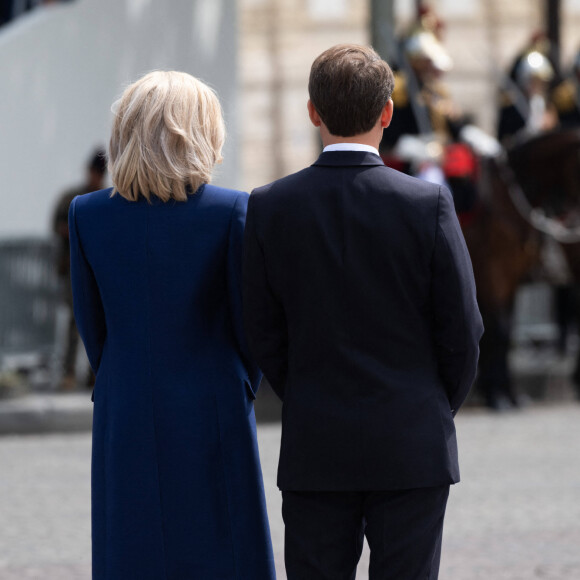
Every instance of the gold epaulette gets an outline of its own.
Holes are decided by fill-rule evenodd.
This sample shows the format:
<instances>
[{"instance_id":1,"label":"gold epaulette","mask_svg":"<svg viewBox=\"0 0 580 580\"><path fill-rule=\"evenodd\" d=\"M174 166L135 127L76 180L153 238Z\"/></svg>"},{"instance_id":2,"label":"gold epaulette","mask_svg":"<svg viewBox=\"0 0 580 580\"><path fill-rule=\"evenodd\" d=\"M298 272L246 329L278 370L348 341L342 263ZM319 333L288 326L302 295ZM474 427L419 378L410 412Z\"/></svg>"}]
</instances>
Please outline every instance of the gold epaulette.
<instances>
[{"instance_id":1,"label":"gold epaulette","mask_svg":"<svg viewBox=\"0 0 580 580\"><path fill-rule=\"evenodd\" d=\"M448 87L445 83L441 82L436 82L431 85L431 90L438 98L443 99L451 99L452 97L451 93Z\"/></svg>"},{"instance_id":2,"label":"gold epaulette","mask_svg":"<svg viewBox=\"0 0 580 580\"><path fill-rule=\"evenodd\" d=\"M405 76L398 72L394 74L395 80L395 84L394 89L392 95L392 99L395 107L406 107L409 103L409 99L407 81Z\"/></svg>"},{"instance_id":3,"label":"gold epaulette","mask_svg":"<svg viewBox=\"0 0 580 580\"><path fill-rule=\"evenodd\" d=\"M554 88L552 95L552 101L559 113L560 112L568 112L572 110L576 107L576 87L572 80L567 79Z\"/></svg>"}]
</instances>

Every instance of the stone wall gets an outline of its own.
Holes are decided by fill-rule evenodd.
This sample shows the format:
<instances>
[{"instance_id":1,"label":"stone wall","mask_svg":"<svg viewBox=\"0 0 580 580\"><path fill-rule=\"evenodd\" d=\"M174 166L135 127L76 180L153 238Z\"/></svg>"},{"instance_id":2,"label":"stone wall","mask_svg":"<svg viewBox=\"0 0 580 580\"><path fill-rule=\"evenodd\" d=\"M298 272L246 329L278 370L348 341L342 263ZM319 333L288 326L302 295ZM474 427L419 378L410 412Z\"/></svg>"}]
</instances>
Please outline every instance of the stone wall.
<instances>
[{"instance_id":1,"label":"stone wall","mask_svg":"<svg viewBox=\"0 0 580 580\"><path fill-rule=\"evenodd\" d=\"M241 0L240 22L241 112L239 118L242 134L242 183L246 189L268 182L284 174L295 171L312 162L317 154L316 132L309 122L306 111L307 94L307 82L310 66L315 57L328 47L341 42L367 43L368 2L309 0ZM324 5L332 7L326 16L322 13Z\"/></svg>"}]
</instances>

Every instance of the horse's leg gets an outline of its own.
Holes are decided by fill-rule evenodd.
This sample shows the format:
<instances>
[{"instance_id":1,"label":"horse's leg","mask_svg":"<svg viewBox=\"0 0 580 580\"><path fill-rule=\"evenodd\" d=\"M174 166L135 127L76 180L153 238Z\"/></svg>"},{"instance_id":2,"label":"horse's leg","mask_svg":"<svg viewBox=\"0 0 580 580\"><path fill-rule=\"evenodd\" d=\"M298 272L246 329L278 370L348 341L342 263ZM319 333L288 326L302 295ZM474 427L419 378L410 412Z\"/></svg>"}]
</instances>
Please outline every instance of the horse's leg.
<instances>
[{"instance_id":1,"label":"horse's leg","mask_svg":"<svg viewBox=\"0 0 580 580\"><path fill-rule=\"evenodd\" d=\"M477 385L484 398L486 406L491 409L500 409L500 404L498 384L501 372L499 363L500 359L496 338L498 333L499 320L495 312L482 310L481 312L485 331L480 342L480 348L479 369L477 381Z\"/></svg>"},{"instance_id":2,"label":"horse's leg","mask_svg":"<svg viewBox=\"0 0 580 580\"><path fill-rule=\"evenodd\" d=\"M477 385L484 397L486 406L494 410L500 410L508 406L518 407L517 398L514 393L508 358L511 335L511 311L482 310L482 316L484 323L485 331L480 344L480 352L479 371Z\"/></svg>"},{"instance_id":3,"label":"horse's leg","mask_svg":"<svg viewBox=\"0 0 580 580\"><path fill-rule=\"evenodd\" d=\"M567 341L570 324L576 316L576 309L574 303L574 299L575 289L573 285L568 284L554 285L554 301L556 320L558 328L558 341L557 345L558 351L561 355L565 355L567 348Z\"/></svg>"},{"instance_id":4,"label":"horse's leg","mask_svg":"<svg viewBox=\"0 0 580 580\"><path fill-rule=\"evenodd\" d=\"M575 281L572 290L573 294L572 298L573 320L575 320L578 329L580 332L580 284ZM580 399L580 349L579 349L576 356L576 364L571 378L576 390L577 399Z\"/></svg>"},{"instance_id":5,"label":"horse's leg","mask_svg":"<svg viewBox=\"0 0 580 580\"><path fill-rule=\"evenodd\" d=\"M562 248L572 275L573 281L571 307L572 312L570 318L575 321L580 332L580 244L564 244ZM578 398L580 398L580 349L577 356L576 366L571 378L576 388Z\"/></svg>"},{"instance_id":6,"label":"horse's leg","mask_svg":"<svg viewBox=\"0 0 580 580\"><path fill-rule=\"evenodd\" d=\"M498 344L498 349L500 352L501 378L499 383L500 395L513 407L519 407L518 399L515 393L513 381L508 358L511 347L511 332L513 325L513 305L509 304L500 314L500 321L497 338Z\"/></svg>"}]
</instances>

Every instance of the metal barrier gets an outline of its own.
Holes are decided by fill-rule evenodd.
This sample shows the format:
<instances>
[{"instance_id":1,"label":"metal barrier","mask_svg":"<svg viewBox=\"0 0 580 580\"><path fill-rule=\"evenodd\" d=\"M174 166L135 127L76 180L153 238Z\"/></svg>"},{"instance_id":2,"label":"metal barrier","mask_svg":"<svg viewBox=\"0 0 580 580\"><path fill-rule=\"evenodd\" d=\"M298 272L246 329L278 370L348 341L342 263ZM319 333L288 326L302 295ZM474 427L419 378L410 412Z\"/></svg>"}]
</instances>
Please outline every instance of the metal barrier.
<instances>
[{"instance_id":1,"label":"metal barrier","mask_svg":"<svg viewBox=\"0 0 580 580\"><path fill-rule=\"evenodd\" d=\"M17 239L0 241L0 371L17 369L29 372L42 371L45 383L56 384L60 373L59 334L62 327L63 309L62 298L55 263L56 244L47 239Z\"/></svg>"},{"instance_id":2,"label":"metal barrier","mask_svg":"<svg viewBox=\"0 0 580 580\"><path fill-rule=\"evenodd\" d=\"M516 345L523 345L531 343L556 343L558 336L558 328L555 320L553 291L553 287L548 282L536 282L522 285L517 292L514 309L512 339Z\"/></svg>"}]
</instances>

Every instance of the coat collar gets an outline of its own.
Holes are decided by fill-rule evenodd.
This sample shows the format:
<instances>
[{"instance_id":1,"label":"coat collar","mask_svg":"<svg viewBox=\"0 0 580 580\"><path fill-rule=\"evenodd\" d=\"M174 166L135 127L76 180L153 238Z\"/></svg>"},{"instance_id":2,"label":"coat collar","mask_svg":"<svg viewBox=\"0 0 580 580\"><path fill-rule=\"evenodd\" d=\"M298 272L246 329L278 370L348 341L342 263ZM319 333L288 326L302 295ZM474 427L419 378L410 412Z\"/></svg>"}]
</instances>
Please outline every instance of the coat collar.
<instances>
[{"instance_id":1,"label":"coat collar","mask_svg":"<svg viewBox=\"0 0 580 580\"><path fill-rule=\"evenodd\" d=\"M384 165L382 159L373 153L361 151L329 151L321 154L313 166L371 166Z\"/></svg>"}]
</instances>

